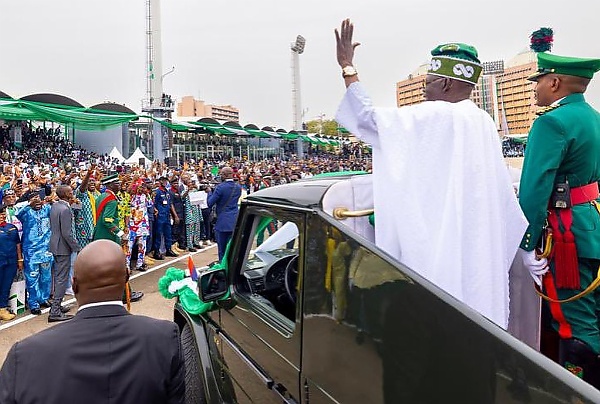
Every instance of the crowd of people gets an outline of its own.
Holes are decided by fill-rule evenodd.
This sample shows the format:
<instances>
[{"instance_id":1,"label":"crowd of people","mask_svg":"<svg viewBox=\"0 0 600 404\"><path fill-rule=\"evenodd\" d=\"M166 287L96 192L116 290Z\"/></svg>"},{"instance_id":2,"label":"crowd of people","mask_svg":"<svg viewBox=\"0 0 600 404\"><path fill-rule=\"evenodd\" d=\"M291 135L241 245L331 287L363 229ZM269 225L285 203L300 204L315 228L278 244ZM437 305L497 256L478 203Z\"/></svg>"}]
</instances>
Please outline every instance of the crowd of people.
<instances>
[{"instance_id":1,"label":"crowd of people","mask_svg":"<svg viewBox=\"0 0 600 404\"><path fill-rule=\"evenodd\" d=\"M502 150L504 157L523 157L525 150L525 143L521 142L517 142L511 139L507 139L502 142Z\"/></svg>"},{"instance_id":2,"label":"crowd of people","mask_svg":"<svg viewBox=\"0 0 600 404\"><path fill-rule=\"evenodd\" d=\"M17 165L25 170L26 175L30 170L34 176L45 170L55 171L60 168L68 171L81 169L93 161L99 162L104 169L114 170L119 161L108 156L88 151L68 140L66 135L59 126L55 128L34 127L31 123L23 122L11 123L0 126L0 162L4 164ZM19 132L19 141L15 140L14 130Z\"/></svg>"},{"instance_id":3,"label":"crowd of people","mask_svg":"<svg viewBox=\"0 0 600 404\"><path fill-rule=\"evenodd\" d=\"M57 257L48 250L52 233L50 221L51 205L61 199L57 193L61 186L68 186L72 191L67 201L72 214L72 235L80 250L96 239L102 195L113 188L106 178L116 177L120 184L113 190L117 201L117 221L114 225L127 256L127 262L132 270L144 271L157 260L173 257L183 252L194 252L217 241L220 259L232 230L228 228L221 240L215 210L209 208L210 197L221 182L232 181L240 187L235 199L236 206L246 195L264 188L284 184L323 173L339 171L367 171L371 169L370 160L353 156L327 154L304 159L271 159L259 161L249 161L242 159L189 161L178 167L170 167L163 163L155 162L148 167L121 165L109 156L92 153L74 146L66 140L61 132L22 125L23 143L29 147L19 148L9 141L8 128L3 128L0 138L4 150L0 156L0 201L5 219L0 220L13 225L18 230L21 251L11 250L9 261L14 261L14 271L3 271L4 280L0 286L0 320L11 320L15 316L8 308L8 292L18 267L23 269L27 293L26 305L32 314L40 314L43 308L51 305L51 268L56 265ZM226 178L221 175L225 166L231 174ZM220 201L214 200L211 205L218 205ZM73 250L71 266L76 256ZM66 293L72 293L68 286Z\"/></svg>"}]
</instances>

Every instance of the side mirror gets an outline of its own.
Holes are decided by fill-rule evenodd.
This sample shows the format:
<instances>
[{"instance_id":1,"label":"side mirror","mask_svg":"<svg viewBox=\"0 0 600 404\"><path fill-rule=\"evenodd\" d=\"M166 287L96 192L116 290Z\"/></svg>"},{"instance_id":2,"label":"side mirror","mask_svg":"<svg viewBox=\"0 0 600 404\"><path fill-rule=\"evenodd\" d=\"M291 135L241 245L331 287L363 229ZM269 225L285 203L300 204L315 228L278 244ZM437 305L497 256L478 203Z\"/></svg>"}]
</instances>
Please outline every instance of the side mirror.
<instances>
[{"instance_id":1,"label":"side mirror","mask_svg":"<svg viewBox=\"0 0 600 404\"><path fill-rule=\"evenodd\" d=\"M219 269L203 273L198 280L198 288L201 300L206 303L218 300L227 294L229 288L226 271L223 269Z\"/></svg>"}]
</instances>

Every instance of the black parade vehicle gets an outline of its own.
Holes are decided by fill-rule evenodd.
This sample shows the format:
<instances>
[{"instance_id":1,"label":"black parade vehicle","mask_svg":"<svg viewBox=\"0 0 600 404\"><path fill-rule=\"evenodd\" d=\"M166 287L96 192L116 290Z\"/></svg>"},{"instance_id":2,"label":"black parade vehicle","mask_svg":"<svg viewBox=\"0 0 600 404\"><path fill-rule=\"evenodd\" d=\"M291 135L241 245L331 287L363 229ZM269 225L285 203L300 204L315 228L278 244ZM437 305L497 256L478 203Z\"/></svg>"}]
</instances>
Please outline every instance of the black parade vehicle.
<instances>
[{"instance_id":1,"label":"black parade vehicle","mask_svg":"<svg viewBox=\"0 0 600 404\"><path fill-rule=\"evenodd\" d=\"M227 268L202 272L198 280L199 294L203 302L215 302L213 309L199 315L190 315L179 302L175 305L174 320L180 327L186 367L186 400L190 403L600 403L600 392L537 351L392 258L374 245L374 229L369 219L372 209L371 174L320 177L269 188L250 194L241 205L236 228L227 258Z\"/></svg>"}]
</instances>

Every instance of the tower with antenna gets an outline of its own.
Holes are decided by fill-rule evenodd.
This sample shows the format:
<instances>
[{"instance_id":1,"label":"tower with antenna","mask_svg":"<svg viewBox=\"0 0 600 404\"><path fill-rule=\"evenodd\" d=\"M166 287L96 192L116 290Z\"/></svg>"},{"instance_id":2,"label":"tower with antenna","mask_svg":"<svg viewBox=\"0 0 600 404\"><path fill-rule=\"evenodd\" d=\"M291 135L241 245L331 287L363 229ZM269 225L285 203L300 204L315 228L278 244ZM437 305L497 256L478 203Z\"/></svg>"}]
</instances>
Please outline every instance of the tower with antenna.
<instances>
[{"instance_id":1,"label":"tower with antenna","mask_svg":"<svg viewBox=\"0 0 600 404\"><path fill-rule=\"evenodd\" d=\"M144 100L142 102L142 111L148 113L154 118L162 120L171 118L171 114L174 110L170 96L166 95L163 90L162 52L160 14L160 0L145 0L146 16L146 92ZM171 133L169 129L153 119L151 126L153 156L154 160L158 160L163 161L168 155L171 139Z\"/></svg>"}]
</instances>

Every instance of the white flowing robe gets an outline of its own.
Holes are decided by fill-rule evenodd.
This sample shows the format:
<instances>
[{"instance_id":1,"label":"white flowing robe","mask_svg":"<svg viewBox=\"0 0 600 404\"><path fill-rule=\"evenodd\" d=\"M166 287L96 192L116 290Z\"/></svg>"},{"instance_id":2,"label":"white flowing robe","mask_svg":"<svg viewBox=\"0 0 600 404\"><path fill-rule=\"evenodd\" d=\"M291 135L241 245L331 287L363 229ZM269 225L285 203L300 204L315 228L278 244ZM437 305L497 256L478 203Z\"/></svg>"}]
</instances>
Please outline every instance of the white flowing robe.
<instances>
[{"instance_id":1,"label":"white flowing robe","mask_svg":"<svg viewBox=\"0 0 600 404\"><path fill-rule=\"evenodd\" d=\"M500 142L496 128L490 116L469 100L453 103L441 101L430 101L400 108L375 108L359 82L349 85L336 117L338 123L373 147L373 193L375 213L375 243L389 254L439 287L479 312L503 328L507 329L509 312L509 270L527 224L516 198L508 171L502 155Z\"/></svg>"}]
</instances>

